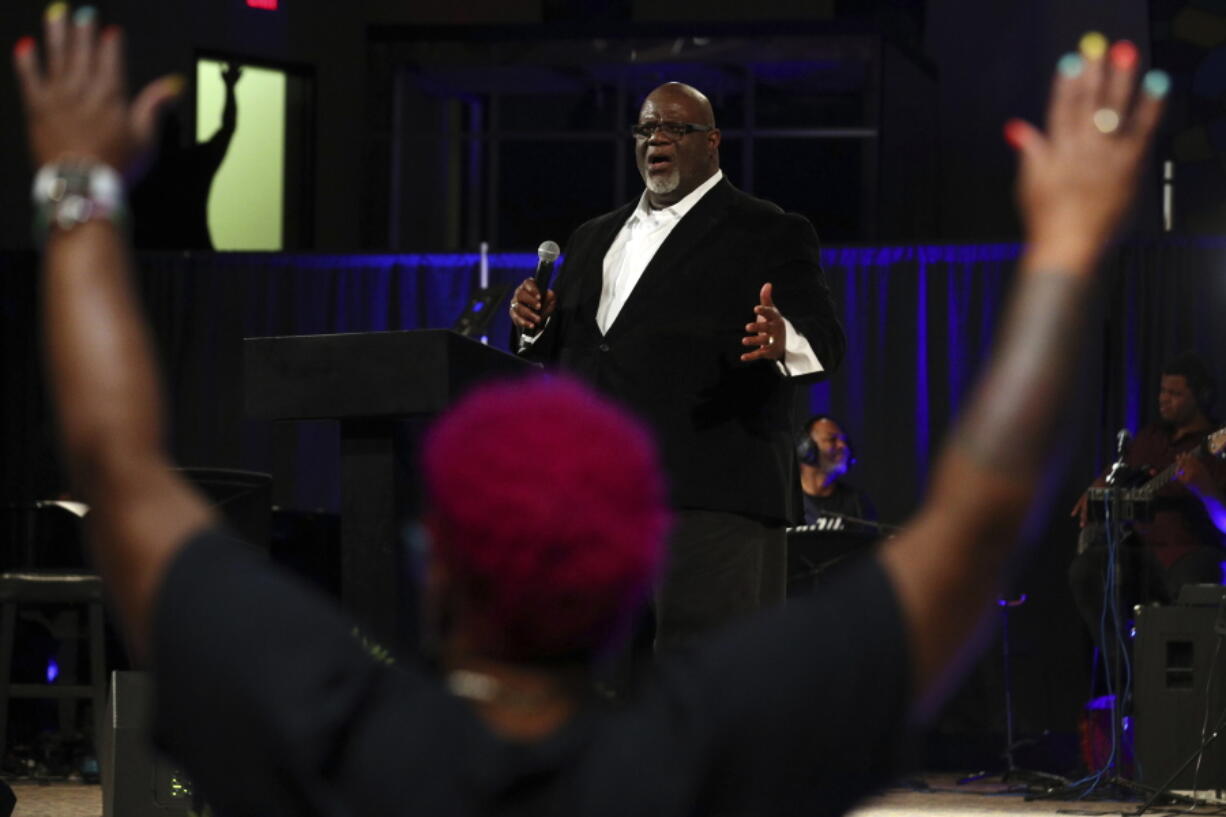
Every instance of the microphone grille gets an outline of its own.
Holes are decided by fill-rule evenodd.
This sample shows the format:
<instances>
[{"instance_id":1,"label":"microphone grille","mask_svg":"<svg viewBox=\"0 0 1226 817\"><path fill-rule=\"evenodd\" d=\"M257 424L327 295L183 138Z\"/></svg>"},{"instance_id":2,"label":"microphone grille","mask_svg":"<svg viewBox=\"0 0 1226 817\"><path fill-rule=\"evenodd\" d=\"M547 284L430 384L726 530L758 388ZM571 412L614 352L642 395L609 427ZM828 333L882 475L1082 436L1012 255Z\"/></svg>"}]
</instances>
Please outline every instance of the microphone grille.
<instances>
[{"instance_id":1,"label":"microphone grille","mask_svg":"<svg viewBox=\"0 0 1226 817\"><path fill-rule=\"evenodd\" d=\"M539 245L537 253L539 260L549 263L555 261L559 256L561 252L559 245L555 242L551 240L546 240Z\"/></svg>"}]
</instances>

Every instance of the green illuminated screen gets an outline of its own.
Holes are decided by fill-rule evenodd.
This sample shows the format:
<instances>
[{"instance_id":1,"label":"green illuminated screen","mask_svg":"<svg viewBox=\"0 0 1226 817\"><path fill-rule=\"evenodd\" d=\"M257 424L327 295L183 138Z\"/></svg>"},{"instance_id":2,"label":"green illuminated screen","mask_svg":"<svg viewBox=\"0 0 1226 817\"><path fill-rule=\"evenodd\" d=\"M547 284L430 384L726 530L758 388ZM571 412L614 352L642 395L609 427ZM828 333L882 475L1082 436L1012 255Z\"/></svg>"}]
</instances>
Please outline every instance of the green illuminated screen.
<instances>
[{"instance_id":1,"label":"green illuminated screen","mask_svg":"<svg viewBox=\"0 0 1226 817\"><path fill-rule=\"evenodd\" d=\"M208 206L209 228L215 250L280 250L283 246L283 205L286 79L284 72L243 65L241 78L236 85L237 126L224 160L213 181ZM225 62L200 59L197 64L197 142L206 142L220 127L225 99L225 86L221 77Z\"/></svg>"}]
</instances>

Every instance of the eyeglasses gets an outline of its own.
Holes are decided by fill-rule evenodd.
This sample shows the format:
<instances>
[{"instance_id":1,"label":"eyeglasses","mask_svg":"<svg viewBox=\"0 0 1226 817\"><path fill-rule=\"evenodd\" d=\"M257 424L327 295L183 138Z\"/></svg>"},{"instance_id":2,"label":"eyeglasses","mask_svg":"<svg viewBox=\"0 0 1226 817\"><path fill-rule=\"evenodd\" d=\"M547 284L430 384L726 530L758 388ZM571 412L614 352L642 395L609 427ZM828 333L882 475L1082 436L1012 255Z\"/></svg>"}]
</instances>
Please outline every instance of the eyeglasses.
<instances>
[{"instance_id":1,"label":"eyeglasses","mask_svg":"<svg viewBox=\"0 0 1226 817\"><path fill-rule=\"evenodd\" d=\"M670 139L677 140L681 139L691 132L707 132L713 130L715 126L681 122L644 122L633 125L630 130L633 138L640 140L649 140L659 131L663 131Z\"/></svg>"}]
</instances>

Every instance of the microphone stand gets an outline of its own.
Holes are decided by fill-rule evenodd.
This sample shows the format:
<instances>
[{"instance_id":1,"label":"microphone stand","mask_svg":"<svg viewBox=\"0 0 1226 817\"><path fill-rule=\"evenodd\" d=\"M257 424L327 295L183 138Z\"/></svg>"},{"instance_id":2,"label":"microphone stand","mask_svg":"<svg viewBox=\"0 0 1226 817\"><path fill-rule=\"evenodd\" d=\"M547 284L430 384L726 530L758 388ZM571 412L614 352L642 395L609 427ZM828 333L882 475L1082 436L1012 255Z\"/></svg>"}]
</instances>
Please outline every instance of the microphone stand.
<instances>
[{"instance_id":1,"label":"microphone stand","mask_svg":"<svg viewBox=\"0 0 1226 817\"><path fill-rule=\"evenodd\" d=\"M1117 433L1117 457L1110 470L1106 482L1111 489L1104 498L1105 509L1104 524L1108 545L1108 567L1113 578L1104 598L1105 618L1110 624L1115 645L1109 667L1103 664L1109 680L1109 689L1113 696L1111 714L1112 745L1109 764L1098 771L1068 785L1031 796L1025 799L1083 799L1101 789L1100 799L1134 799L1149 798L1151 804L1162 795L1161 791L1125 778L1120 772L1124 753L1124 706L1128 691L1122 685L1122 664L1126 647L1122 642L1123 623L1121 614L1122 592L1122 554L1120 548L1128 520L1121 518L1120 488L1116 487L1127 470L1124 460L1126 448L1132 436L1126 428ZM1169 795L1165 803L1188 802L1176 795ZM1106 646L1104 642L1103 649L1105 660Z\"/></svg>"},{"instance_id":2,"label":"microphone stand","mask_svg":"<svg viewBox=\"0 0 1226 817\"><path fill-rule=\"evenodd\" d=\"M1024 604L1027 595L1023 594L1015 600L1002 598L997 601L1001 612L1001 636L1005 709L1005 746L1002 755L1005 767L997 776L988 771L980 771L958 779L957 786L995 777L1002 783L1020 782L1020 791L1025 791L1027 800L1061 798L1080 791L1083 781L1073 782L1058 775L1017 767L1014 754L1015 750L1037 741L1019 740L1015 738L1011 663L1010 658L1009 609ZM1107 480L1108 485L1114 485L1125 471L1124 452L1131 435L1126 429L1122 429L1117 435L1117 457L1110 470ZM1104 602L1111 605L1111 610L1118 612L1120 591L1119 573L1116 569L1111 590ZM1113 736L1123 733L1115 727L1123 722L1119 709L1113 709ZM1121 651L1117 649L1115 653L1114 679L1119 677L1118 660ZM1084 793L1091 791L1101 781L1095 780ZM1107 524L1113 524L1109 514ZM1113 756L1116 747L1113 739Z\"/></svg>"},{"instance_id":3,"label":"microphone stand","mask_svg":"<svg viewBox=\"0 0 1226 817\"><path fill-rule=\"evenodd\" d=\"M1017 739L1015 735L1014 722L1013 691L1009 626L1009 610L1024 604L1028 598L1022 593L1017 599L1000 598L997 602L1000 609L1002 662L1005 709L1005 745L1002 756L1005 766L998 774L987 770L977 772L960 778L955 782L959 786L995 777L1003 784L1021 783L1021 791L1032 792L1036 789L1046 792L1058 787L1067 787L1070 781L1066 778L1050 773L1018 767L1014 754L1017 749L1036 744L1040 738Z\"/></svg>"},{"instance_id":4,"label":"microphone stand","mask_svg":"<svg viewBox=\"0 0 1226 817\"><path fill-rule=\"evenodd\" d=\"M1110 486L1114 486L1128 467L1124 461L1126 448L1133 437L1127 428L1122 428L1117 432L1116 439L1117 458L1113 463L1106 479L1106 483Z\"/></svg>"}]
</instances>

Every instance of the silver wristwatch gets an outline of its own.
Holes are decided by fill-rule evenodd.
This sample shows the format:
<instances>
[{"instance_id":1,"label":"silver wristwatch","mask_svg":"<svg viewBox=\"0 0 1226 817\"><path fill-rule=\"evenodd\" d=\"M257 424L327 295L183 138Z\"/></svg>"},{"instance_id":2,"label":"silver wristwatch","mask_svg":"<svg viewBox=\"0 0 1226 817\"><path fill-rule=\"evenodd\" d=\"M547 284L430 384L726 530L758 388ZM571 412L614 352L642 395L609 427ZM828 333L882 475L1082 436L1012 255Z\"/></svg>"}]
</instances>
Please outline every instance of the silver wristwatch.
<instances>
[{"instance_id":1,"label":"silver wristwatch","mask_svg":"<svg viewBox=\"0 0 1226 817\"><path fill-rule=\"evenodd\" d=\"M107 219L122 227L126 225L127 216L125 204L123 183L115 170L103 163L67 161L45 165L36 173L32 190L32 200L35 208L34 229L36 243L42 245L52 229L68 230L94 219Z\"/></svg>"}]
</instances>

